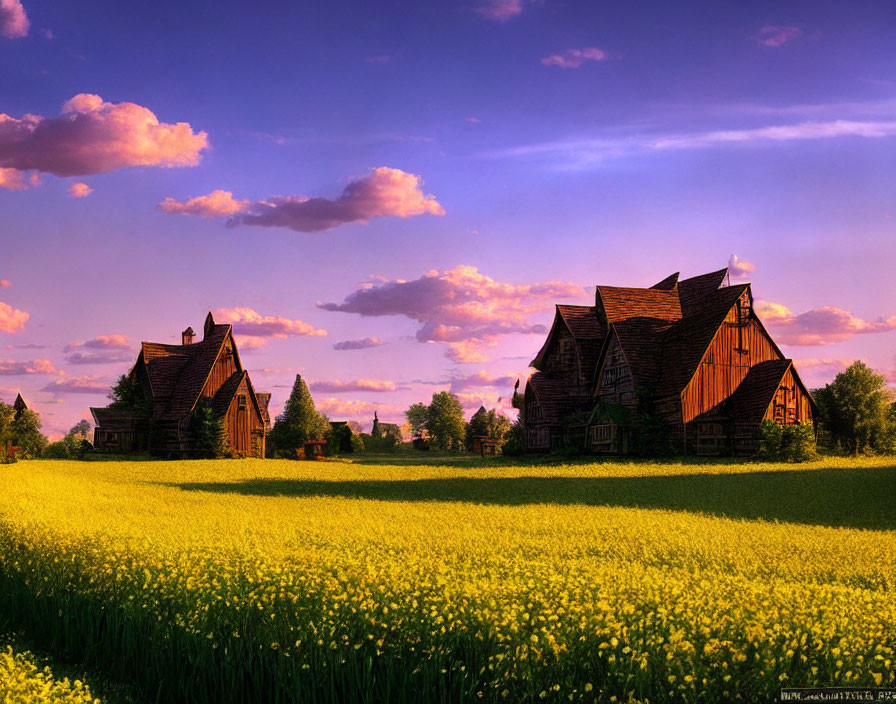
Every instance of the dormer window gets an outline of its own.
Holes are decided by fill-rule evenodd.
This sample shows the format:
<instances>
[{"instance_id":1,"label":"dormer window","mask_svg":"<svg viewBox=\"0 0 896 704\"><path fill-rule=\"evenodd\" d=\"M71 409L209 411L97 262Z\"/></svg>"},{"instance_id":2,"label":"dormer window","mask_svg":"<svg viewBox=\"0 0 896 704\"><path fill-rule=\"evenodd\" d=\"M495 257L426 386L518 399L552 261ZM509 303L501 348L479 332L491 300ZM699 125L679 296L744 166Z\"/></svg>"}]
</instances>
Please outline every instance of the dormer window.
<instances>
[{"instance_id":1,"label":"dormer window","mask_svg":"<svg viewBox=\"0 0 896 704\"><path fill-rule=\"evenodd\" d=\"M241 393L238 397L238 410L243 411L247 410L247 396Z\"/></svg>"}]
</instances>

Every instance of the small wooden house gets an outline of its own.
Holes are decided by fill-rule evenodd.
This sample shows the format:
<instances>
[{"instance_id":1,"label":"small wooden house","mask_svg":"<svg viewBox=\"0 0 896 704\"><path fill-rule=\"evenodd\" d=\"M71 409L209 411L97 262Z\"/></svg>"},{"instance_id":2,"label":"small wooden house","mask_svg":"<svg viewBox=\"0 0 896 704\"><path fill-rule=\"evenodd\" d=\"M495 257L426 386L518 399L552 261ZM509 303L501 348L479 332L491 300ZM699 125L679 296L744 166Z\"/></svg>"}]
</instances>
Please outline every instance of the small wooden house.
<instances>
[{"instance_id":1,"label":"small wooden house","mask_svg":"<svg viewBox=\"0 0 896 704\"><path fill-rule=\"evenodd\" d=\"M752 454L758 447L759 426L765 419L781 423L815 422L816 405L790 359L786 359L754 312L751 284L724 285L729 271L723 270L680 281L677 272L649 288L597 287L594 306L557 306L553 327L532 364L538 371L528 379L520 409L528 449L547 450L574 442L597 453L626 454L643 445L647 418L652 429L661 426L687 452L699 454Z\"/></svg>"},{"instance_id":2,"label":"small wooden house","mask_svg":"<svg viewBox=\"0 0 896 704\"><path fill-rule=\"evenodd\" d=\"M197 455L197 450L191 429L191 419L199 403L210 405L215 415L223 420L231 448L239 456L265 457L265 432L270 423L267 407L271 394L257 394L247 372L242 365L230 325L217 325L210 312L205 321L203 339L197 341L191 327L183 331L181 345L143 342L135 364L128 375L138 402L126 407L116 403L104 408L91 408L95 423L94 444L98 450L125 452L141 450L166 456L187 457Z\"/></svg>"}]
</instances>

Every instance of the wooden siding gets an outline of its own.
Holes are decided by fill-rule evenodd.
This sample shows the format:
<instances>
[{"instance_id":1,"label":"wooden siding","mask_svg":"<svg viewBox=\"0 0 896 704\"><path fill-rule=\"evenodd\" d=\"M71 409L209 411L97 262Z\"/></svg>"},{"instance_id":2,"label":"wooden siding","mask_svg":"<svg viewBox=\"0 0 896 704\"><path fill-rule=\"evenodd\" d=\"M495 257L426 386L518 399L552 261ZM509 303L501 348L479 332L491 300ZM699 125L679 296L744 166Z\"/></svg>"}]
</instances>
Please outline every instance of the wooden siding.
<instances>
[{"instance_id":1,"label":"wooden siding","mask_svg":"<svg viewBox=\"0 0 896 704\"><path fill-rule=\"evenodd\" d=\"M752 366L761 362L782 358L773 343L755 319L744 310L739 321L739 306L735 304L729 312L724 322L717 332L695 374L682 393L682 404L683 422L688 423L698 416L717 406L730 396L746 376Z\"/></svg>"},{"instance_id":2,"label":"wooden siding","mask_svg":"<svg viewBox=\"0 0 896 704\"><path fill-rule=\"evenodd\" d=\"M562 320L558 315L556 323L556 330L549 348L545 355L543 363L543 371L555 377L563 378L568 384L570 393L587 397L589 393L589 387L591 383L591 370L583 367L579 345Z\"/></svg>"},{"instance_id":3,"label":"wooden siding","mask_svg":"<svg viewBox=\"0 0 896 704\"><path fill-rule=\"evenodd\" d=\"M812 406L809 397L795 381L791 367L785 374L772 402L767 410L763 420L769 420L780 423L789 424L813 421Z\"/></svg>"},{"instance_id":4,"label":"wooden siding","mask_svg":"<svg viewBox=\"0 0 896 704\"><path fill-rule=\"evenodd\" d=\"M629 366L617 339L614 334L609 343L607 350L597 376L595 395L599 400L631 407L636 405L634 385Z\"/></svg>"},{"instance_id":5,"label":"wooden siding","mask_svg":"<svg viewBox=\"0 0 896 704\"><path fill-rule=\"evenodd\" d=\"M228 337L210 373L202 392L201 396L213 397L225 382L236 372L241 370L234 353L234 347L231 339Z\"/></svg>"},{"instance_id":6,"label":"wooden siding","mask_svg":"<svg viewBox=\"0 0 896 704\"><path fill-rule=\"evenodd\" d=\"M231 446L234 452L242 457L257 456L263 456L263 447L255 447L253 441L257 441L260 435L263 443L264 424L253 404L249 388L244 379L240 384L232 401L225 415L225 423L229 436Z\"/></svg>"}]
</instances>

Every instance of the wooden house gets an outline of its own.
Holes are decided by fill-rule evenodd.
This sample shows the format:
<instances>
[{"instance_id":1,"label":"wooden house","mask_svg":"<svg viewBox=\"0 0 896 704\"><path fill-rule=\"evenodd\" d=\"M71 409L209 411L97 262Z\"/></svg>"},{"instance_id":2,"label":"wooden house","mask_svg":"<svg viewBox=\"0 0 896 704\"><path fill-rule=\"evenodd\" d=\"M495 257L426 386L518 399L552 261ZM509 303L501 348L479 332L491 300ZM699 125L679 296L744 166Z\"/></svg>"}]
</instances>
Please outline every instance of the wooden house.
<instances>
[{"instance_id":1,"label":"wooden house","mask_svg":"<svg viewBox=\"0 0 896 704\"><path fill-rule=\"evenodd\" d=\"M648 288L597 287L594 306L557 306L554 323L544 344L531 365L537 370L528 380L520 406L528 449L547 450L573 441L597 453L628 454L643 446L648 424L654 431L658 426L686 452L700 454L752 454L758 447L759 426L765 419L781 423L815 422L816 405L790 360L785 359L754 311L751 284L724 285L728 272L723 270L680 281L677 273Z\"/></svg>"},{"instance_id":2,"label":"wooden house","mask_svg":"<svg viewBox=\"0 0 896 704\"><path fill-rule=\"evenodd\" d=\"M143 342L136 361L128 376L134 387L135 402L131 405L113 404L104 408L91 408L95 423L94 444L98 450L126 452L141 450L172 457L189 457L198 454L191 428L191 419L199 403L209 404L215 416L223 419L231 447L238 456L265 457L265 432L270 423L267 409L270 395L256 393L247 371L243 368L230 325L217 325L210 312L205 321L203 339L197 341L191 327L183 331L181 345Z\"/></svg>"}]
</instances>

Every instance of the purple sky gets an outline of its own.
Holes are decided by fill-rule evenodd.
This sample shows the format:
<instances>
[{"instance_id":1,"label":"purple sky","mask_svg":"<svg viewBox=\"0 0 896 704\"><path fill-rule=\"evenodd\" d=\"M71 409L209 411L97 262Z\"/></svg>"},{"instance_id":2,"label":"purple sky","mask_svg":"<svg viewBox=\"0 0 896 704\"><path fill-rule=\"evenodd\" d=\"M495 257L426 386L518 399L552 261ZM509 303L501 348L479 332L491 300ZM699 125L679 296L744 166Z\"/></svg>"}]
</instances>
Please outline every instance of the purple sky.
<instances>
[{"instance_id":1,"label":"purple sky","mask_svg":"<svg viewBox=\"0 0 896 704\"><path fill-rule=\"evenodd\" d=\"M481 403L506 409L512 386L540 346L556 302L588 303L595 284L648 286L676 270L687 276L720 268L731 260L754 285L763 319L811 386L824 383L856 357L895 378L896 281L892 273L896 243L896 6L892 2L620 3L502 0L459 2L118 3L0 0L0 399L11 402L17 389L43 415L47 432L56 436L105 400L105 390L133 361L140 340L176 342L183 327L199 329L208 309L235 325L244 363L278 412L297 370L307 377L319 406L334 418L399 420L409 404L451 387L472 411Z\"/></svg>"}]
</instances>

